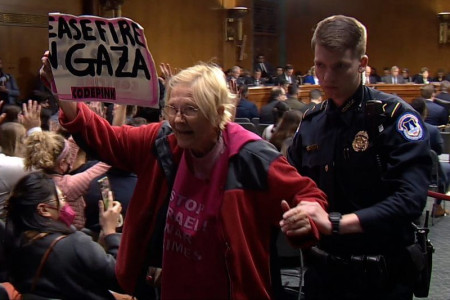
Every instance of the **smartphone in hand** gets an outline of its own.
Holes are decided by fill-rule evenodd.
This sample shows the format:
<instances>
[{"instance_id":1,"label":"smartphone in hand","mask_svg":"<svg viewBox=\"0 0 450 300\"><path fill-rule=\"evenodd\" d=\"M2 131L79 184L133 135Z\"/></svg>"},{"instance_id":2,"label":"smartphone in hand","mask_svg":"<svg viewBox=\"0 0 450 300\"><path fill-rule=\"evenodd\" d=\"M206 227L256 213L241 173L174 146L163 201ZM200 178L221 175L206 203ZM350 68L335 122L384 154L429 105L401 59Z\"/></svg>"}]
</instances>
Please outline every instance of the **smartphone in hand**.
<instances>
[{"instance_id":1,"label":"smartphone in hand","mask_svg":"<svg viewBox=\"0 0 450 300\"><path fill-rule=\"evenodd\" d=\"M102 199L104 203L104 209L107 210L109 206L109 204L114 200L109 198L109 191L111 191L111 187L110 185L109 178L106 176L105 176L96 181L99 182Z\"/></svg>"}]
</instances>

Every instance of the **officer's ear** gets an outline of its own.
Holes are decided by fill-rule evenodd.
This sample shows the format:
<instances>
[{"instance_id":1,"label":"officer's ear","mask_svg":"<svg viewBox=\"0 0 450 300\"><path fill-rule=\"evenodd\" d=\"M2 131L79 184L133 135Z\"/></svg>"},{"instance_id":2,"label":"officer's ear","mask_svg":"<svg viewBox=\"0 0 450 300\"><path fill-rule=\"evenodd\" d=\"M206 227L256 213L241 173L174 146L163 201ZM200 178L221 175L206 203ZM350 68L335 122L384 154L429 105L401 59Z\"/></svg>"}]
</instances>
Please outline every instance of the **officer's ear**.
<instances>
[{"instance_id":1,"label":"officer's ear","mask_svg":"<svg viewBox=\"0 0 450 300\"><path fill-rule=\"evenodd\" d=\"M360 65L358 69L359 72L362 73L364 72L368 64L368 57L367 55L363 55L360 60Z\"/></svg>"}]
</instances>

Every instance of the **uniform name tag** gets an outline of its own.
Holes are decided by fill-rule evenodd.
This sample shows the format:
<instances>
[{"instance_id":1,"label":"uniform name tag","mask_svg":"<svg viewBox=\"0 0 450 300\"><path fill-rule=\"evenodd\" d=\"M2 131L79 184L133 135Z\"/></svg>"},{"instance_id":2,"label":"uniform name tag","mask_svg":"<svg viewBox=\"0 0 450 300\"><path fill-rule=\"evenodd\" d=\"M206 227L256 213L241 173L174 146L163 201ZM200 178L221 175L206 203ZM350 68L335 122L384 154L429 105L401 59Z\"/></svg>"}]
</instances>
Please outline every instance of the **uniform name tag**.
<instances>
[{"instance_id":1,"label":"uniform name tag","mask_svg":"<svg viewBox=\"0 0 450 300\"><path fill-rule=\"evenodd\" d=\"M314 145L310 145L306 146L306 148L307 152L317 151L319 147L318 144L312 144Z\"/></svg>"}]
</instances>

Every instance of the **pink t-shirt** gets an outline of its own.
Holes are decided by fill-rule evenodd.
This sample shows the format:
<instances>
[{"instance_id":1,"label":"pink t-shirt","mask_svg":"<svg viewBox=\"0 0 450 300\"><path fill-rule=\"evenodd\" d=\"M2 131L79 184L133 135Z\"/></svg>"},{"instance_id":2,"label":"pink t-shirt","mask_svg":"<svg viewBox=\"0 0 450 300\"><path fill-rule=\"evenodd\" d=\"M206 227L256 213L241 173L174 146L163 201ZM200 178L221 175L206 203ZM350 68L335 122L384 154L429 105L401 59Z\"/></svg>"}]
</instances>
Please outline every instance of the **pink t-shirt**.
<instances>
[{"instance_id":1,"label":"pink t-shirt","mask_svg":"<svg viewBox=\"0 0 450 300\"><path fill-rule=\"evenodd\" d=\"M200 179L189 170L187 161L189 154L184 153L179 166L170 199L165 230L162 275L162 290L161 294L163 299L229 299L228 277L226 269L225 258L227 247L225 242L219 215L222 203L228 166L228 152L225 147L219 156L208 178Z\"/></svg>"}]
</instances>

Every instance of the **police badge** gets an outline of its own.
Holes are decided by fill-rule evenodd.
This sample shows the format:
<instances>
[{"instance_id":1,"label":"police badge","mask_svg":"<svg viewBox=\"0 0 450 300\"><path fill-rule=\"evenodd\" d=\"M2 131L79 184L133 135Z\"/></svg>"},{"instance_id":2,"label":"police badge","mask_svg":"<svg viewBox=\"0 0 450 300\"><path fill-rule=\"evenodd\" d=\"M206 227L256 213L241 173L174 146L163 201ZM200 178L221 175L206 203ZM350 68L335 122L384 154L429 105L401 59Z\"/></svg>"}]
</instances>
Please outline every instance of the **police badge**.
<instances>
[{"instance_id":1,"label":"police badge","mask_svg":"<svg viewBox=\"0 0 450 300\"><path fill-rule=\"evenodd\" d=\"M355 137L352 143L352 146L355 152L362 152L366 150L367 150L369 142L369 137L367 132L365 131L359 131L355 136Z\"/></svg>"}]
</instances>

